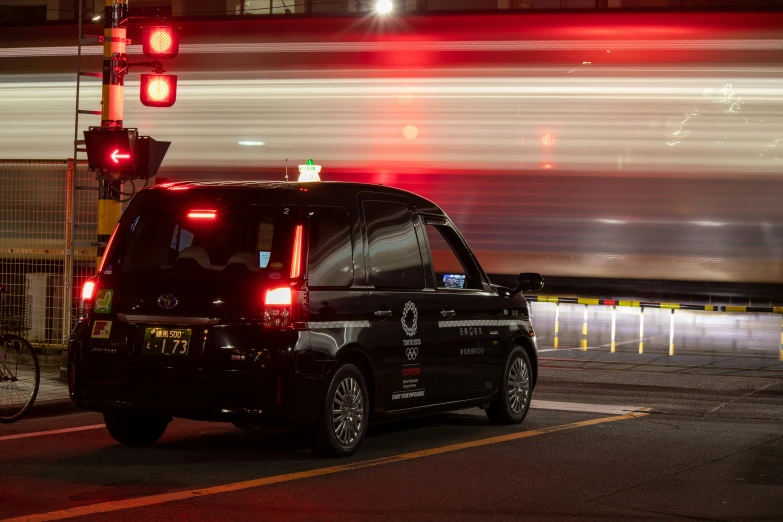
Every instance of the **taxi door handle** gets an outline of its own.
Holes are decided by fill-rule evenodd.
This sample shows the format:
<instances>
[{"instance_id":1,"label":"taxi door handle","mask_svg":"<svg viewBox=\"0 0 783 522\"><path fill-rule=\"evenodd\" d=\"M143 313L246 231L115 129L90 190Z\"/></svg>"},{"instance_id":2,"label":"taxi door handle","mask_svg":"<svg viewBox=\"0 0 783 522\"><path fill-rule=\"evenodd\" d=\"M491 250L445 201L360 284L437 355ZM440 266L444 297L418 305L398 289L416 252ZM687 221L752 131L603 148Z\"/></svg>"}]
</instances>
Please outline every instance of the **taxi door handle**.
<instances>
[{"instance_id":1,"label":"taxi door handle","mask_svg":"<svg viewBox=\"0 0 783 522\"><path fill-rule=\"evenodd\" d=\"M440 313L442 317L446 318L450 318L456 315L456 312L453 310L449 309L447 310L442 310Z\"/></svg>"},{"instance_id":2,"label":"taxi door handle","mask_svg":"<svg viewBox=\"0 0 783 522\"><path fill-rule=\"evenodd\" d=\"M376 310L373 314L377 317L388 317L392 316L392 311L390 310Z\"/></svg>"}]
</instances>

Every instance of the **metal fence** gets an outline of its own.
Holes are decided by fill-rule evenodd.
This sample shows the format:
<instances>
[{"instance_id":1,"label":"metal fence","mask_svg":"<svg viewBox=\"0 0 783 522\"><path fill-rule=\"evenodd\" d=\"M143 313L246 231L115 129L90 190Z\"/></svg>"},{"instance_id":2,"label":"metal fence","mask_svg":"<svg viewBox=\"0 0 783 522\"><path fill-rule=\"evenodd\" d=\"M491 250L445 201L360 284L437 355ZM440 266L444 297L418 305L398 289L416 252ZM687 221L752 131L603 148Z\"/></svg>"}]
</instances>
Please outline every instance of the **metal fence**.
<instances>
[{"instance_id":1,"label":"metal fence","mask_svg":"<svg viewBox=\"0 0 783 522\"><path fill-rule=\"evenodd\" d=\"M29 318L22 332L35 346L58 348L64 347L77 314L78 290L85 278L94 275L97 250L96 245L97 223L97 181L87 169L86 163L63 160L0 160L0 283L4 285L8 294L6 302L15 305L12 316ZM11 329L20 327L18 319L13 325L2 323L0 328Z\"/></svg>"}]
</instances>

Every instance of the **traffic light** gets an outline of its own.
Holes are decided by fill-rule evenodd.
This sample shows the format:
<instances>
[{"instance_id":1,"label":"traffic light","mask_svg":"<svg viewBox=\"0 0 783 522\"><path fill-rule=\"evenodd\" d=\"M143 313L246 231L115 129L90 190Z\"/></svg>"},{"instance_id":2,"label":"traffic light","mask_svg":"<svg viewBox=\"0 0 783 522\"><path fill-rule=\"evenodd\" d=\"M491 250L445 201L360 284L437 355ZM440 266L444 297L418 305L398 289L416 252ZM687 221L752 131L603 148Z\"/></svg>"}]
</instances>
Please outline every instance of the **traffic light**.
<instances>
[{"instance_id":1,"label":"traffic light","mask_svg":"<svg viewBox=\"0 0 783 522\"><path fill-rule=\"evenodd\" d=\"M177 76L160 74L141 74L141 81L140 100L143 105L153 107L170 107L176 102ZM143 54L149 58L158 59L169 59L178 55L179 47L179 38L176 28L169 26L154 26L143 28L143 37L142 48ZM156 72L164 72L162 67L156 60L157 67Z\"/></svg>"},{"instance_id":2,"label":"traffic light","mask_svg":"<svg viewBox=\"0 0 783 522\"><path fill-rule=\"evenodd\" d=\"M164 59L169 59L177 56L179 48L179 40L177 32L174 27L168 26L143 27L143 41L142 46L143 54L149 58Z\"/></svg>"},{"instance_id":3,"label":"traffic light","mask_svg":"<svg viewBox=\"0 0 783 522\"><path fill-rule=\"evenodd\" d=\"M135 179L148 179L156 174L170 145L170 142L159 142L147 136L138 136L137 129L102 127L92 127L84 132L89 168L99 173L104 172L110 172L120 180Z\"/></svg>"},{"instance_id":4,"label":"traffic light","mask_svg":"<svg viewBox=\"0 0 783 522\"><path fill-rule=\"evenodd\" d=\"M168 75L142 74L141 79L140 100L143 105L153 107L170 107L176 102L177 76L173 75Z\"/></svg>"},{"instance_id":5,"label":"traffic light","mask_svg":"<svg viewBox=\"0 0 783 522\"><path fill-rule=\"evenodd\" d=\"M103 127L93 127L84 132L89 168L96 171L109 171L124 174L135 171L135 146L137 135L137 129Z\"/></svg>"}]
</instances>

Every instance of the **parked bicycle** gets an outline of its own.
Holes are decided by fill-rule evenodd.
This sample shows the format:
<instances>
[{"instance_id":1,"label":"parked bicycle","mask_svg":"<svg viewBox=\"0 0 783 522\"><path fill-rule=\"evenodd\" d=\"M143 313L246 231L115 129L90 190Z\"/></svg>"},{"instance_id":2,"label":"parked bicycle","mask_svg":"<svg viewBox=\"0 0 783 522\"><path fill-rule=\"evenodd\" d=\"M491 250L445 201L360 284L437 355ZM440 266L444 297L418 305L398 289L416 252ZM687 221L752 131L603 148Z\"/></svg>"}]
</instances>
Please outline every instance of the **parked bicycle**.
<instances>
[{"instance_id":1,"label":"parked bicycle","mask_svg":"<svg viewBox=\"0 0 783 522\"><path fill-rule=\"evenodd\" d=\"M38 393L40 378L39 365L37 357L31 345L26 339L16 333L23 329L27 321L25 319L27 312L26 307L22 306L20 311L8 306L5 301L6 295L3 285L0 285L0 423L9 423L20 419L32 406Z\"/></svg>"}]
</instances>

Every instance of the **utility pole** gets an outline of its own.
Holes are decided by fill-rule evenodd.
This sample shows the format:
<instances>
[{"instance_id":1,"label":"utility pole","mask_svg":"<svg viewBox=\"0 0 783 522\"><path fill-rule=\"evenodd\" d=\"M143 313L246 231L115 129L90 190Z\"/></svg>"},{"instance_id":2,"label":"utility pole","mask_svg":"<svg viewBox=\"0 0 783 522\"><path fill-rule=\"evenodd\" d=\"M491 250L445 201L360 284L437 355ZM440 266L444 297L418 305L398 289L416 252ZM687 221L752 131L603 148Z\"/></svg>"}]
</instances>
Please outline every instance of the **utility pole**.
<instances>
[{"instance_id":1,"label":"utility pole","mask_svg":"<svg viewBox=\"0 0 783 522\"><path fill-rule=\"evenodd\" d=\"M127 0L105 0L104 23L103 79L101 109L101 127L123 128L124 115L124 80L126 64L126 28L122 27L128 15ZM121 209L118 199L121 191L121 182L118 176L111 172L109 176L102 176L99 180L97 239L97 266L99 265L114 228L119 220Z\"/></svg>"}]
</instances>

